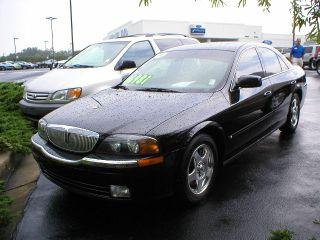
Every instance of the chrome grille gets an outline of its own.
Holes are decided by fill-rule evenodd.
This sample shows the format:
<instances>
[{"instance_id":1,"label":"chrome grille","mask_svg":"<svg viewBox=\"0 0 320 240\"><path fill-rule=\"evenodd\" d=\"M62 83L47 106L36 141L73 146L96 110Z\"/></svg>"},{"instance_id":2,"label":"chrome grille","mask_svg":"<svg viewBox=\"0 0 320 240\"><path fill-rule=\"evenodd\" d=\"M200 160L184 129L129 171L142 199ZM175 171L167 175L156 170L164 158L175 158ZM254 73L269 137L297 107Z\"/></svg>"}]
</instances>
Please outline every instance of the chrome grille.
<instances>
[{"instance_id":1,"label":"chrome grille","mask_svg":"<svg viewBox=\"0 0 320 240\"><path fill-rule=\"evenodd\" d=\"M59 148L69 151L73 152L82 153L90 152L94 147L99 139L99 134L95 132L89 130L68 126L62 125L48 124L46 130L48 137L49 141L54 145Z\"/></svg>"},{"instance_id":2,"label":"chrome grille","mask_svg":"<svg viewBox=\"0 0 320 240\"><path fill-rule=\"evenodd\" d=\"M26 92L26 99L32 101L43 101L48 100L49 96L49 93L42 93L30 92Z\"/></svg>"}]
</instances>

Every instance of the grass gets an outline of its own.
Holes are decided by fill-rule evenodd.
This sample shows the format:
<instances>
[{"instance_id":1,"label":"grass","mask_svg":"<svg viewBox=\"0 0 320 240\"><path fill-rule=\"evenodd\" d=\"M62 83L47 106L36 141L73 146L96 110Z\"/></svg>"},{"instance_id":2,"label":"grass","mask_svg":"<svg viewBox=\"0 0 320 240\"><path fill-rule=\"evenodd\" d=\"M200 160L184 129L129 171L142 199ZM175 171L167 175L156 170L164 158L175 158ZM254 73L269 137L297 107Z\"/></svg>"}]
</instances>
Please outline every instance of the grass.
<instances>
[{"instance_id":1,"label":"grass","mask_svg":"<svg viewBox=\"0 0 320 240\"><path fill-rule=\"evenodd\" d=\"M0 83L0 152L12 151L11 152L26 154L31 152L30 143L30 139L34 132L31 122L24 117L19 107L19 102L23 96L23 88L21 85L13 83Z\"/></svg>"},{"instance_id":2,"label":"grass","mask_svg":"<svg viewBox=\"0 0 320 240\"><path fill-rule=\"evenodd\" d=\"M271 231L271 233L268 239L269 240L293 240L295 233L287 229L277 229L279 230L275 230ZM318 240L314 237L312 237L308 239L311 240Z\"/></svg>"},{"instance_id":3,"label":"grass","mask_svg":"<svg viewBox=\"0 0 320 240\"><path fill-rule=\"evenodd\" d=\"M294 233L292 231L285 229L281 230L277 230L271 231L271 234L269 238L267 239L270 240L293 240Z\"/></svg>"},{"instance_id":4,"label":"grass","mask_svg":"<svg viewBox=\"0 0 320 240\"><path fill-rule=\"evenodd\" d=\"M4 195L3 193L4 189L4 182L2 181L0 181L0 229L1 229L10 223L10 222L12 218L11 211L10 213L9 206L11 205L12 201L9 197Z\"/></svg>"}]
</instances>

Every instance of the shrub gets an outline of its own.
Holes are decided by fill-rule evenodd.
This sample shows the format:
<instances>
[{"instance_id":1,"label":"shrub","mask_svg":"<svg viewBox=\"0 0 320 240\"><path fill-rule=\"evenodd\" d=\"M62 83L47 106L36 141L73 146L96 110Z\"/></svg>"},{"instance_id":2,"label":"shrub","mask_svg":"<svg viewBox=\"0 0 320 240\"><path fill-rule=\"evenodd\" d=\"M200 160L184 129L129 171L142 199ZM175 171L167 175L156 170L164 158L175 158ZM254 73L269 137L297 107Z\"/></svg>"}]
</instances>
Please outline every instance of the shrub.
<instances>
[{"instance_id":1,"label":"shrub","mask_svg":"<svg viewBox=\"0 0 320 240\"><path fill-rule=\"evenodd\" d=\"M34 132L31 122L25 118L19 108L19 102L23 96L23 88L21 85L12 83L0 83L0 152L9 151L26 154L26 153L30 153L30 139Z\"/></svg>"},{"instance_id":2,"label":"shrub","mask_svg":"<svg viewBox=\"0 0 320 240\"><path fill-rule=\"evenodd\" d=\"M293 232L286 229L282 230L277 230L271 231L271 236L267 239L270 240L293 240L294 233Z\"/></svg>"}]
</instances>

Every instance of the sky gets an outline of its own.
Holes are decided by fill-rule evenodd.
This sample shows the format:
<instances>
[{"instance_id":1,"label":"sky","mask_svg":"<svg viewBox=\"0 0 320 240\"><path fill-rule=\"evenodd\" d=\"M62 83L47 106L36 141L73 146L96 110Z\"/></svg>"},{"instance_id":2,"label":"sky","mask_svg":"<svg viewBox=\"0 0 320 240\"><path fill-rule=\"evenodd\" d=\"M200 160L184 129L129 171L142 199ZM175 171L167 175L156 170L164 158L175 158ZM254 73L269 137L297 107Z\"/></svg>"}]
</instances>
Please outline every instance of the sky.
<instances>
[{"instance_id":1,"label":"sky","mask_svg":"<svg viewBox=\"0 0 320 240\"><path fill-rule=\"evenodd\" d=\"M212 22L239 23L251 25L261 25L264 33L270 33L289 34L291 30L290 0L273 0L270 13L265 12L257 6L257 0L247 0L248 6L237 8L237 0L226 0L227 6L220 8L212 8L208 0L152 0L152 3L147 7L143 6L139 8L139 0L72 0L74 32L74 41L75 49L79 50L94 42L101 41L107 34L111 30L129 21L137 21L143 19L188 21L201 22ZM49 41L47 47L51 46L51 39L50 24L46 17L52 16L58 18L53 22L54 38L54 46L55 50L70 50L71 44L69 0L0 0L0 55L6 55L14 51L13 37L18 37L17 44L17 52L28 47L37 47L43 50L45 45L44 40ZM306 30L302 28L301 33L305 34Z\"/></svg>"}]
</instances>

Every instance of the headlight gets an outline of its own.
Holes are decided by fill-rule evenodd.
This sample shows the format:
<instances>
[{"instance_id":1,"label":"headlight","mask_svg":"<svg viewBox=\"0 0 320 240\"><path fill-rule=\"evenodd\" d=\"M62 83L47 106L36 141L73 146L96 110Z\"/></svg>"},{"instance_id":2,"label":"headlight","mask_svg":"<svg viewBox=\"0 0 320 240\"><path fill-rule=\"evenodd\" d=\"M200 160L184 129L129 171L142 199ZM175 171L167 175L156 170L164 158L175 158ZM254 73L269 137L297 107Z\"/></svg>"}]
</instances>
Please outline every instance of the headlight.
<instances>
[{"instance_id":1,"label":"headlight","mask_svg":"<svg viewBox=\"0 0 320 240\"><path fill-rule=\"evenodd\" d=\"M47 134L46 132L47 122L45 120L41 119L38 122L38 133L40 137L46 140L48 140Z\"/></svg>"},{"instance_id":2,"label":"headlight","mask_svg":"<svg viewBox=\"0 0 320 240\"><path fill-rule=\"evenodd\" d=\"M157 140L153 138L145 136L129 135L121 134L117 134L106 138L99 146L97 150L98 152L111 154L122 155L136 155L145 156L152 155L160 153L160 149Z\"/></svg>"},{"instance_id":3,"label":"headlight","mask_svg":"<svg viewBox=\"0 0 320 240\"><path fill-rule=\"evenodd\" d=\"M71 88L73 89L68 89L56 91L52 96L51 99L55 101L69 101L74 100L80 97L81 93L82 93L82 89L80 88Z\"/></svg>"}]
</instances>

